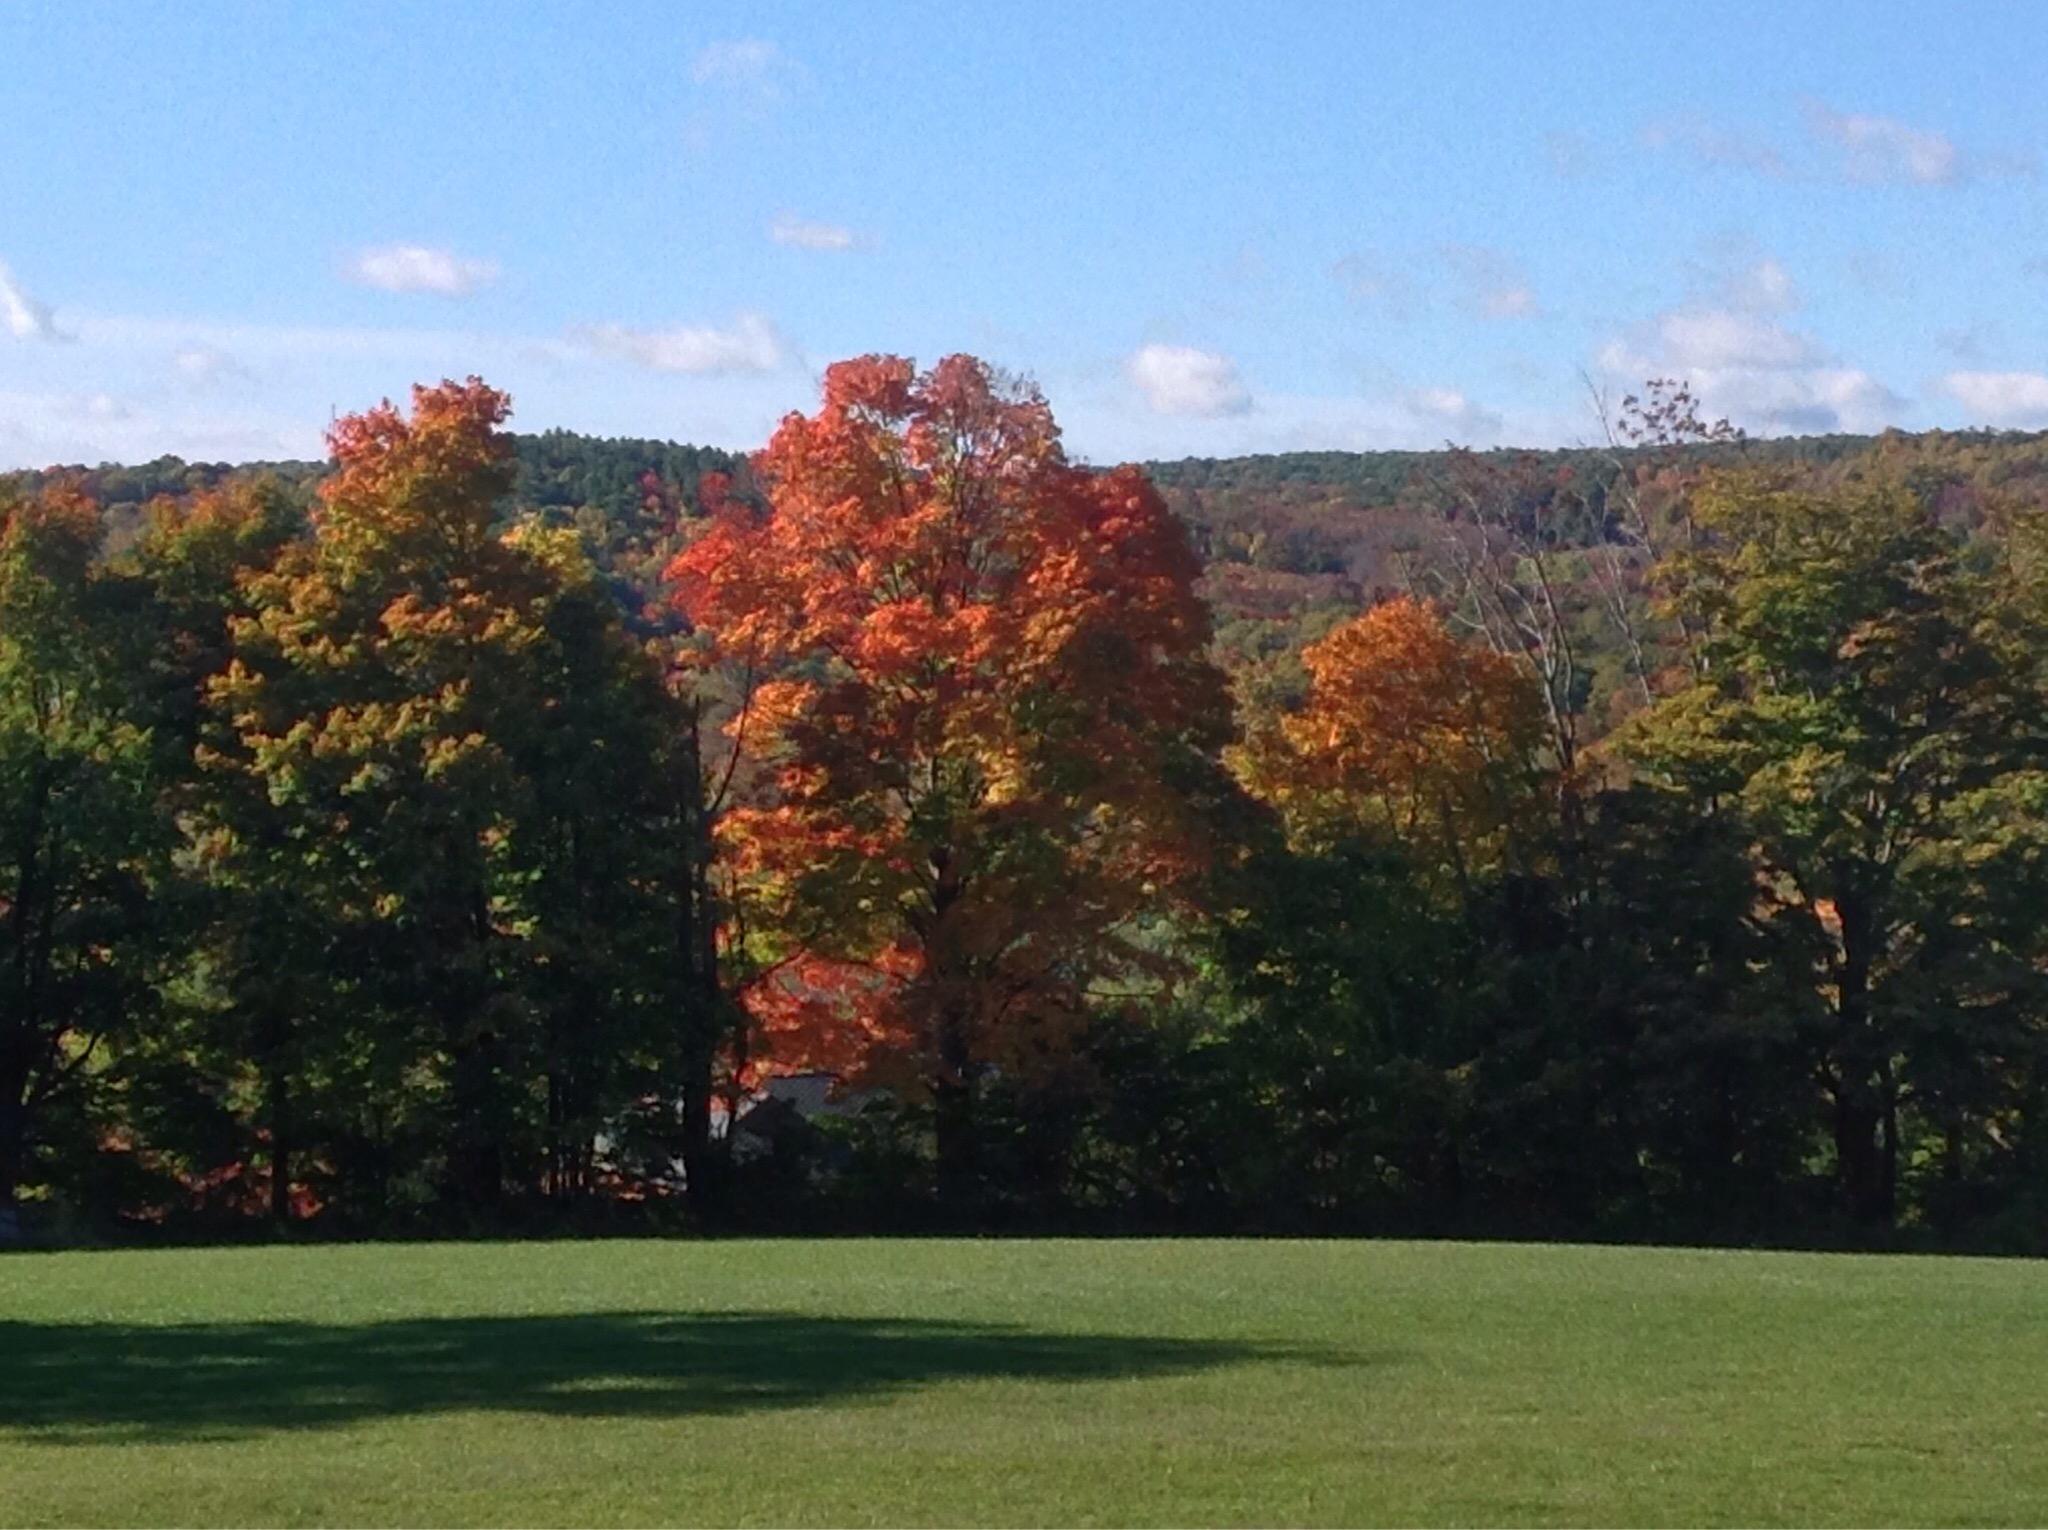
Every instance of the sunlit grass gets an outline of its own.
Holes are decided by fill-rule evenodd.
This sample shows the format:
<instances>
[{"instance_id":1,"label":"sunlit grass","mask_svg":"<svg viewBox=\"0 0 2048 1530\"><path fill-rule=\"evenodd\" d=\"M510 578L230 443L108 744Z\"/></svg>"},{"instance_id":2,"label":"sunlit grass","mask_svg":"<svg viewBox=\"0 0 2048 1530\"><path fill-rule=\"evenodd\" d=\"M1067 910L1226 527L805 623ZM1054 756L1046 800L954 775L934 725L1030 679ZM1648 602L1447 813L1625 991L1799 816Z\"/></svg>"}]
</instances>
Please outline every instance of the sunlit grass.
<instances>
[{"instance_id":1,"label":"sunlit grass","mask_svg":"<svg viewBox=\"0 0 2048 1530\"><path fill-rule=\"evenodd\" d=\"M14 1256L0 1261L0 1519L10 1523L662 1523L2040 1522L2048 1504L2048 1267L2021 1262L1414 1243L790 1241L419 1245Z\"/></svg>"}]
</instances>

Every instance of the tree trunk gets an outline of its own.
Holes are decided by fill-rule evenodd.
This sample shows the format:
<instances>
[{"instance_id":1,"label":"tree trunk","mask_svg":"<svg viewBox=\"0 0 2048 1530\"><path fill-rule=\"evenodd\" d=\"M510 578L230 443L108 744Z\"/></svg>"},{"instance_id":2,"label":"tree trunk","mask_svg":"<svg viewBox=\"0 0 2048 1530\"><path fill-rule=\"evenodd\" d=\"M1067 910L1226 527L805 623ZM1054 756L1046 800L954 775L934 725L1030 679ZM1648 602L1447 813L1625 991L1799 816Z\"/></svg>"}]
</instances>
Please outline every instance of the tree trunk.
<instances>
[{"instance_id":1,"label":"tree trunk","mask_svg":"<svg viewBox=\"0 0 2048 1530\"><path fill-rule=\"evenodd\" d=\"M691 899L683 941L688 970L684 993L683 1034L681 1044L681 1122L685 1188L691 1210L704 1219L715 1219L728 1210L729 1169L726 1144L715 1140L711 1132L712 1108L716 1096L715 1065L718 1047L726 1032L725 1009L717 966L713 910L701 891Z\"/></svg>"},{"instance_id":2,"label":"tree trunk","mask_svg":"<svg viewBox=\"0 0 2048 1530\"><path fill-rule=\"evenodd\" d=\"M494 1208L502 1198L504 1175L503 1149L493 1130L491 1118L496 1093L495 1038L487 1035L464 1042L454 1054L450 1074L450 1132L447 1173L449 1190L457 1203L475 1209Z\"/></svg>"},{"instance_id":3,"label":"tree trunk","mask_svg":"<svg viewBox=\"0 0 2048 1530\"><path fill-rule=\"evenodd\" d=\"M1879 1194L1882 1220L1888 1225L1895 1219L1900 1148L1899 1135L1898 1091L1890 1061L1886 1060L1881 1070L1882 1090L1882 1154L1880 1166Z\"/></svg>"},{"instance_id":4,"label":"tree trunk","mask_svg":"<svg viewBox=\"0 0 2048 1530\"><path fill-rule=\"evenodd\" d=\"M1863 1082L1846 1078L1839 1080L1833 1126L1837 1158L1837 1180L1844 1210L1853 1221L1862 1224L1889 1223L1889 1209L1885 1203L1878 1135L1881 1114Z\"/></svg>"},{"instance_id":5,"label":"tree trunk","mask_svg":"<svg viewBox=\"0 0 2048 1530\"><path fill-rule=\"evenodd\" d=\"M724 1156L711 1134L712 1106L714 1099L713 1048L694 1036L685 1044L681 1108L682 1146L686 1193L690 1210L706 1222L720 1217L727 1208L726 1194L728 1181Z\"/></svg>"},{"instance_id":6,"label":"tree trunk","mask_svg":"<svg viewBox=\"0 0 2048 1530\"><path fill-rule=\"evenodd\" d=\"M1872 1024L1869 987L1874 940L1872 911L1865 895L1845 891L1836 899L1842 951L1836 974L1838 1033L1834 1073L1836 1101L1834 1126L1839 1188L1846 1213L1858 1224L1889 1227L1893 1219L1894 1196L1888 1162L1895 1162L1896 1143L1879 1138L1890 1108L1888 1089L1882 1084L1888 1069Z\"/></svg>"},{"instance_id":7,"label":"tree trunk","mask_svg":"<svg viewBox=\"0 0 2048 1530\"><path fill-rule=\"evenodd\" d=\"M929 997L933 1007L933 1040L936 1054L930 1081L933 1103L938 1198L944 1211L955 1217L973 1212L979 1197L972 1046L967 1007L968 989L952 951L952 911L965 895L961 863L951 846L941 844L930 850L929 862L934 877L929 921L918 931L925 951Z\"/></svg>"},{"instance_id":8,"label":"tree trunk","mask_svg":"<svg viewBox=\"0 0 2048 1530\"><path fill-rule=\"evenodd\" d=\"M15 1071L9 1068L7 1077L0 1077L0 1248L19 1240L21 1233L18 1198L20 1183L26 1169L26 1111L24 1103L25 1079L12 1076Z\"/></svg>"},{"instance_id":9,"label":"tree trunk","mask_svg":"<svg viewBox=\"0 0 2048 1530\"><path fill-rule=\"evenodd\" d=\"M266 1072L266 1110L270 1134L269 1213L273 1221L281 1226L289 1223L293 1218L290 1188L290 1165L292 1149L292 1130L289 1081L279 1048L273 1047Z\"/></svg>"},{"instance_id":10,"label":"tree trunk","mask_svg":"<svg viewBox=\"0 0 2048 1530\"><path fill-rule=\"evenodd\" d=\"M964 1082L944 1082L933 1087L938 1189L940 1203L948 1212L965 1214L973 1209L978 1195L972 1089Z\"/></svg>"},{"instance_id":11,"label":"tree trunk","mask_svg":"<svg viewBox=\"0 0 2048 1530\"><path fill-rule=\"evenodd\" d=\"M691 1210L703 1221L717 1220L729 1210L731 1115L726 1142L714 1141L711 1130L718 1046L745 1020L724 993L718 946L723 911L712 878L718 850L715 834L716 807L705 781L700 712L693 702L681 735L682 749L677 781L682 829L683 878L676 935L684 975L681 1048L683 1156L686 1192ZM736 1116L737 1096L729 1104ZM744 1034L733 1038L743 1047Z\"/></svg>"},{"instance_id":12,"label":"tree trunk","mask_svg":"<svg viewBox=\"0 0 2048 1530\"><path fill-rule=\"evenodd\" d=\"M932 1085L939 1199L943 1208L953 1214L969 1214L976 1208L979 1197L978 1158L970 1051L965 1026L954 1001L950 1000L938 1026L939 1073Z\"/></svg>"},{"instance_id":13,"label":"tree trunk","mask_svg":"<svg viewBox=\"0 0 2048 1530\"><path fill-rule=\"evenodd\" d=\"M456 1203L466 1208L495 1209L503 1199L506 1173L505 1130L506 1085L503 1074L508 1048L491 1011L494 989L489 958L493 938L488 891L480 873L467 876L461 889L464 901L460 921L447 928L434 956L447 976L438 975L440 1026L450 1057L448 1085L449 1128L447 1178ZM473 856L473 846L460 845L460 853Z\"/></svg>"},{"instance_id":14,"label":"tree trunk","mask_svg":"<svg viewBox=\"0 0 2048 1530\"><path fill-rule=\"evenodd\" d=\"M563 1043L557 1026L551 1023L547 1030L547 1055L550 1062L544 1077L546 1136L544 1151L542 1194L549 1199L559 1201L566 1198L569 1179L569 1146L564 1124L566 1119L565 1086L558 1067L554 1065L562 1056Z\"/></svg>"}]
</instances>

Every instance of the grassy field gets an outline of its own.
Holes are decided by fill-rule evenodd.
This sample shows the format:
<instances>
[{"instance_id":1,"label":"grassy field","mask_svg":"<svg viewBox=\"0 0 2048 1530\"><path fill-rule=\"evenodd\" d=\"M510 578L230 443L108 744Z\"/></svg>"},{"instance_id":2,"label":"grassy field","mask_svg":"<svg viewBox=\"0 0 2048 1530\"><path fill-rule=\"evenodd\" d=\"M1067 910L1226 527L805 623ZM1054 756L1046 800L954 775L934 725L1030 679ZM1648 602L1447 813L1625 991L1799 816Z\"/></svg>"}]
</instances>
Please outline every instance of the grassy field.
<instances>
[{"instance_id":1,"label":"grassy field","mask_svg":"<svg viewBox=\"0 0 2048 1530\"><path fill-rule=\"evenodd\" d=\"M1413 1243L796 1241L424 1245L25 1255L0 1258L0 1521L13 1524L1117 1523L1778 1522L2039 1523L2048 1519L2048 1266L2026 1262Z\"/></svg>"}]
</instances>

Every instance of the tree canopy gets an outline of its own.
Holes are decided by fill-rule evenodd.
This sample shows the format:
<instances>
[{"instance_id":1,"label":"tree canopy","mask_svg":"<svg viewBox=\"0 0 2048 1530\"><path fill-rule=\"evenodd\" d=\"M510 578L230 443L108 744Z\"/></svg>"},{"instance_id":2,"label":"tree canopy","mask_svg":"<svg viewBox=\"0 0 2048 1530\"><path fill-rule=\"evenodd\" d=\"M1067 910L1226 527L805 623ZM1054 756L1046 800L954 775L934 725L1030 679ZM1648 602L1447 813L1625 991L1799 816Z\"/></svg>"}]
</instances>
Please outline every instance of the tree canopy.
<instances>
[{"instance_id":1,"label":"tree canopy","mask_svg":"<svg viewBox=\"0 0 2048 1530\"><path fill-rule=\"evenodd\" d=\"M1745 443L1670 381L1623 400L1599 449L1098 468L1070 461L1039 390L976 359L863 356L826 369L820 399L747 459L660 443L510 434L510 400L479 380L445 381L336 423L326 463L17 475L0 488L0 1228L188 1236L308 1222L347 1231L537 1226L1182 1227L2046 1246L2048 739L2043 739L2048 470L2040 438L1963 435Z\"/></svg>"}]
</instances>

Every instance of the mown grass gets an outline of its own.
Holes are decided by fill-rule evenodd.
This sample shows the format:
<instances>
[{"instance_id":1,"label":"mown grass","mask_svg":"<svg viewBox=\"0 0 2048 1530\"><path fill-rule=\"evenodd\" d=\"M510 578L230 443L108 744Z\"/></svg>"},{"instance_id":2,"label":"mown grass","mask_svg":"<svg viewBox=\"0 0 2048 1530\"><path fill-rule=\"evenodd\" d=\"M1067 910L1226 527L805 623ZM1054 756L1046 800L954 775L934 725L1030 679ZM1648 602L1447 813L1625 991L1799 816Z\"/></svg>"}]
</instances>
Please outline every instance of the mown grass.
<instances>
[{"instance_id":1,"label":"mown grass","mask_svg":"<svg viewBox=\"0 0 2048 1530\"><path fill-rule=\"evenodd\" d=\"M769 1241L410 1245L22 1255L0 1259L0 1521L13 1524L1292 1523L2038 1523L2048 1519L2048 1265L1984 1260L1413 1243Z\"/></svg>"}]
</instances>

